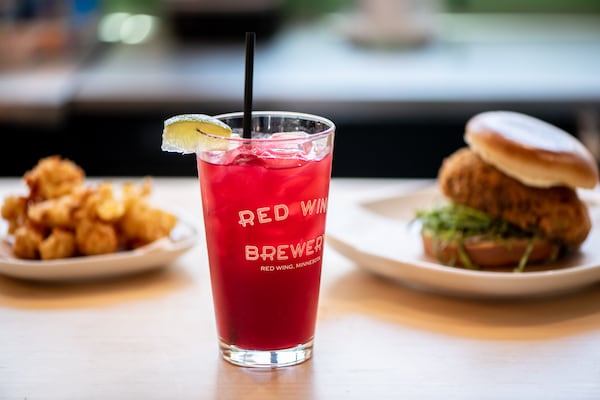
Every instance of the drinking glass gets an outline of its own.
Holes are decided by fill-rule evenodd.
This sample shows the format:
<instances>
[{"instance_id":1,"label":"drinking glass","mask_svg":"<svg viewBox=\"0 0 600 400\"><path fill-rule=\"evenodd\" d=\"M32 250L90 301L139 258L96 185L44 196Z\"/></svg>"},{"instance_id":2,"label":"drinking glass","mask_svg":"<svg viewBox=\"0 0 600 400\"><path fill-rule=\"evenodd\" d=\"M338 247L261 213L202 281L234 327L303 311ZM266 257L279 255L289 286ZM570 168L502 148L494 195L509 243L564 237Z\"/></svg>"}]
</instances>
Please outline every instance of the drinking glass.
<instances>
[{"instance_id":1,"label":"drinking glass","mask_svg":"<svg viewBox=\"0 0 600 400\"><path fill-rule=\"evenodd\" d=\"M317 313L330 179L332 163L335 126L330 120L314 115L290 112L254 111L251 120L251 137L243 137L244 114L240 112L215 116L233 129L230 137L207 136L196 152L214 306L220 350L226 360L239 366L272 368L298 364L311 358Z\"/></svg>"}]
</instances>

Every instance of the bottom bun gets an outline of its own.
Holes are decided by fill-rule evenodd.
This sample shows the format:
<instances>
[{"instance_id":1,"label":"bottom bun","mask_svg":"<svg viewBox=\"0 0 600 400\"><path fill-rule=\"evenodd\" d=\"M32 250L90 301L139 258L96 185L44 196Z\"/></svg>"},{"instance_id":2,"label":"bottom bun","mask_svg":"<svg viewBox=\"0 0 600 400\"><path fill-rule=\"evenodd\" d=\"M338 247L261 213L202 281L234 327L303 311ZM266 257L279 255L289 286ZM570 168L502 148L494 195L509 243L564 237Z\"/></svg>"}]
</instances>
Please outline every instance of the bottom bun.
<instances>
[{"instance_id":1,"label":"bottom bun","mask_svg":"<svg viewBox=\"0 0 600 400\"><path fill-rule=\"evenodd\" d=\"M492 268L514 266L518 266L521 259L526 252L531 239L525 238L515 238L502 240L467 240L462 243L465 251L473 265L482 268ZM454 241L448 242L436 239L430 235L423 233L421 235L425 253L444 264L465 267L459 255L458 243ZM552 260L557 256L559 248L555 243L544 239L537 239L527 259L527 265Z\"/></svg>"}]
</instances>

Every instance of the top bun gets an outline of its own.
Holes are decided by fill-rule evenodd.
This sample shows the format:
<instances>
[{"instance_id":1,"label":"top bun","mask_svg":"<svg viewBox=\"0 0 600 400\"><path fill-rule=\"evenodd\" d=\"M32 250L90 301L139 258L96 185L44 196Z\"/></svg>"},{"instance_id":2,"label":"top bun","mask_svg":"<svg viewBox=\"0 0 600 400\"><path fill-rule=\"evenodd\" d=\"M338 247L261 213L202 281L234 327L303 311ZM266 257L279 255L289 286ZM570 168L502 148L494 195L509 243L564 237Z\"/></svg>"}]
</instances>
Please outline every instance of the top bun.
<instances>
[{"instance_id":1,"label":"top bun","mask_svg":"<svg viewBox=\"0 0 600 400\"><path fill-rule=\"evenodd\" d=\"M553 186L567 186L573 188L594 188L598 182L599 176L597 161L584 145L573 136L551 124L524 114L506 111L491 111L477 114L468 121L464 138L469 147L485 161L494 166L504 173L520 181L526 185L545 188Z\"/></svg>"}]
</instances>

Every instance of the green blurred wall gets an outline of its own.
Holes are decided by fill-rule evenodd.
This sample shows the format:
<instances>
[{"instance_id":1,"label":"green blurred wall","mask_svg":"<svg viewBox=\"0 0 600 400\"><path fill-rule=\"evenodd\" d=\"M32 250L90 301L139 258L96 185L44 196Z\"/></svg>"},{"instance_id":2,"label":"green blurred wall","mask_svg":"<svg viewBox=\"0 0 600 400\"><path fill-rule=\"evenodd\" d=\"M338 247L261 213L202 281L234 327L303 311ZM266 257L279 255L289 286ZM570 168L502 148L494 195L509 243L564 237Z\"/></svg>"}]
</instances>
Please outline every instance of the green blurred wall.
<instances>
[{"instance_id":1,"label":"green blurred wall","mask_svg":"<svg viewBox=\"0 0 600 400\"><path fill-rule=\"evenodd\" d=\"M560 13L579 13L600 12L600 0L444 0L447 11L466 12L537 12Z\"/></svg>"},{"instance_id":2,"label":"green blurred wall","mask_svg":"<svg viewBox=\"0 0 600 400\"><path fill-rule=\"evenodd\" d=\"M443 9L450 12L537 12L560 13L588 13L592 12L596 13L600 12L600 0L440 0ZM355 0L283 0L284 8L288 15L312 15L336 11L350 8L358 2Z\"/></svg>"}]
</instances>

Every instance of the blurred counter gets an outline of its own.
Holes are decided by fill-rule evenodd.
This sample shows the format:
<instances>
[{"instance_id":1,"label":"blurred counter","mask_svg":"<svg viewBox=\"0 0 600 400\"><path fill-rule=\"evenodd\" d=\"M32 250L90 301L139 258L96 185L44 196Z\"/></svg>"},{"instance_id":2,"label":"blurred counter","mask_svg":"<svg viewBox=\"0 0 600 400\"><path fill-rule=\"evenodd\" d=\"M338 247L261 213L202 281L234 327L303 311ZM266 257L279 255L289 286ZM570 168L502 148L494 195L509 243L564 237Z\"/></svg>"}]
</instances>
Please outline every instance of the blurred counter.
<instances>
[{"instance_id":1,"label":"blurred counter","mask_svg":"<svg viewBox=\"0 0 600 400\"><path fill-rule=\"evenodd\" d=\"M508 16L441 14L438 37L423 45L411 47L363 46L349 39L347 15L334 15L315 22L284 26L277 34L257 44L254 72L254 109L287 109L320 114L331 118L339 125L334 176L361 176L429 177L435 175L440 158L462 144L462 130L467 118L478 111L504 108L530 113L578 134L585 119L590 146L595 146L594 135L600 104L600 16L558 16ZM15 148L40 124L44 126L43 149L33 150L22 165L1 165L4 175L21 174L24 165L30 166L44 152L55 151L77 158L92 174L119 175L150 173L162 175L193 175L189 160L160 153L160 135L163 119L173 114L195 112L214 114L242 109L244 54L243 42L203 42L183 45L174 42L166 33L151 43L135 46L122 45L100 48L88 62L0 74L0 125ZM388 143L359 166L354 161L364 145L355 139L367 130L373 143ZM101 144L110 143L104 150L120 161L117 169L100 163ZM119 142L106 139L118 135Z\"/></svg>"}]
</instances>

